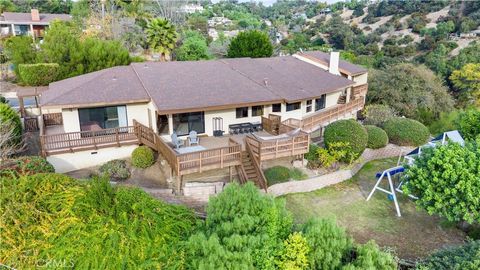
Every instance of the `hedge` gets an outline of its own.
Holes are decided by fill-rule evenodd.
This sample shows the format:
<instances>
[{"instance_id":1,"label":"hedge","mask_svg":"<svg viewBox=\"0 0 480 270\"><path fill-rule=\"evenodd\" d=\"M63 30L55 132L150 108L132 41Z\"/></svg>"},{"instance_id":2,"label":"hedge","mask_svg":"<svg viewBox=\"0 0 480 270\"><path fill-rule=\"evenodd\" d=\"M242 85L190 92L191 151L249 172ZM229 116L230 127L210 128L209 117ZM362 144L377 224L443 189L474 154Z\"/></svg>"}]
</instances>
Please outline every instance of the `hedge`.
<instances>
[{"instance_id":1,"label":"hedge","mask_svg":"<svg viewBox=\"0 0 480 270\"><path fill-rule=\"evenodd\" d=\"M368 136L368 140L367 147L372 149L376 149L384 147L388 144L388 136L386 132L382 129L376 126L370 125L366 125L365 128L367 131Z\"/></svg>"},{"instance_id":2,"label":"hedge","mask_svg":"<svg viewBox=\"0 0 480 270\"><path fill-rule=\"evenodd\" d=\"M17 144L21 142L22 136L22 126L20 118L17 112L7 104L5 103L0 103L0 123L2 126L8 123L12 124L13 132L13 138L11 138L10 143L15 144Z\"/></svg>"},{"instance_id":3,"label":"hedge","mask_svg":"<svg viewBox=\"0 0 480 270\"><path fill-rule=\"evenodd\" d=\"M43 86L48 84L54 81L58 78L59 70L59 64L55 63L38 63L36 64L21 64L18 66L20 78L23 84L31 86Z\"/></svg>"},{"instance_id":4,"label":"hedge","mask_svg":"<svg viewBox=\"0 0 480 270\"><path fill-rule=\"evenodd\" d=\"M348 143L348 149L346 149L348 152L347 156L341 161L349 161L352 155L357 155L357 159L363 152L367 146L368 139L368 135L366 130L361 124L356 121L352 119L346 120L341 120L334 122L330 124L325 128L324 139L325 144L328 150L333 143L341 142L344 143Z\"/></svg>"},{"instance_id":5,"label":"hedge","mask_svg":"<svg viewBox=\"0 0 480 270\"><path fill-rule=\"evenodd\" d=\"M454 269L471 270L475 270L480 269L480 241L473 241L464 245L456 247L453 247L438 251L429 256L426 260L417 265L416 269L423 270L447 270Z\"/></svg>"},{"instance_id":6,"label":"hedge","mask_svg":"<svg viewBox=\"0 0 480 270\"><path fill-rule=\"evenodd\" d=\"M419 146L425 144L428 140L430 135L429 131L427 127L421 123L415 120L406 118L396 117L389 120L385 123L384 128L388 136L390 142L402 146Z\"/></svg>"},{"instance_id":7,"label":"hedge","mask_svg":"<svg viewBox=\"0 0 480 270\"><path fill-rule=\"evenodd\" d=\"M369 125L381 126L388 120L394 117L396 115L395 114L392 108L391 108L387 105L377 104L367 105L364 111L365 117L364 124Z\"/></svg>"},{"instance_id":8,"label":"hedge","mask_svg":"<svg viewBox=\"0 0 480 270\"><path fill-rule=\"evenodd\" d=\"M146 146L138 146L132 153L132 165L139 168L147 168L151 166L155 162L154 157L153 150Z\"/></svg>"}]
</instances>

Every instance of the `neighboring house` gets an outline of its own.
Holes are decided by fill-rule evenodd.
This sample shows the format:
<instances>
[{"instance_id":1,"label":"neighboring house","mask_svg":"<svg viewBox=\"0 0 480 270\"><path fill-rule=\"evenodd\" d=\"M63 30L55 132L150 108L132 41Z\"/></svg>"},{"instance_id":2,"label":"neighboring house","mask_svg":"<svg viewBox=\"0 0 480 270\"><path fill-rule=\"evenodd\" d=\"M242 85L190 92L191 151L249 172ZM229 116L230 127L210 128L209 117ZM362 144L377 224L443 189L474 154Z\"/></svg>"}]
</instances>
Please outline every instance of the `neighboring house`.
<instances>
[{"instance_id":1,"label":"neighboring house","mask_svg":"<svg viewBox=\"0 0 480 270\"><path fill-rule=\"evenodd\" d=\"M48 90L41 94L40 103L45 127L41 132L42 151L59 171L68 171L98 164L110 159L127 157L138 142L146 144L160 152L170 164L176 176L212 169L242 166L242 152L248 144L251 154L259 164L264 160L287 156L299 156L307 152L311 133L338 119L356 117L357 112L363 108L367 89L367 70L339 59L339 53L305 52L292 56L254 59L244 58L189 62L147 62L115 67L51 83ZM182 148L176 150L172 147L171 136L174 132L182 139L192 131L196 131L201 137L200 148ZM261 124L270 134L284 134L273 140L253 136L242 134L227 135ZM224 133L222 137L212 137Z\"/></svg>"},{"instance_id":2,"label":"neighboring house","mask_svg":"<svg viewBox=\"0 0 480 270\"><path fill-rule=\"evenodd\" d=\"M197 12L202 12L204 10L203 6L196 4L185 4L187 5L183 5L181 9L182 9L183 12L190 14Z\"/></svg>"},{"instance_id":3,"label":"neighboring house","mask_svg":"<svg viewBox=\"0 0 480 270\"><path fill-rule=\"evenodd\" d=\"M15 36L20 35L29 35L35 38L43 38L46 29L50 23L52 21L57 19L66 21L71 20L71 16L67 14L51 14L41 13L36 9L32 9L30 13L4 12L0 17L0 35L3 36L11 35Z\"/></svg>"},{"instance_id":4,"label":"neighboring house","mask_svg":"<svg viewBox=\"0 0 480 270\"><path fill-rule=\"evenodd\" d=\"M232 25L232 21L229 19L225 17L213 17L208 20L208 27L212 27L211 28L218 26L228 26Z\"/></svg>"}]
</instances>

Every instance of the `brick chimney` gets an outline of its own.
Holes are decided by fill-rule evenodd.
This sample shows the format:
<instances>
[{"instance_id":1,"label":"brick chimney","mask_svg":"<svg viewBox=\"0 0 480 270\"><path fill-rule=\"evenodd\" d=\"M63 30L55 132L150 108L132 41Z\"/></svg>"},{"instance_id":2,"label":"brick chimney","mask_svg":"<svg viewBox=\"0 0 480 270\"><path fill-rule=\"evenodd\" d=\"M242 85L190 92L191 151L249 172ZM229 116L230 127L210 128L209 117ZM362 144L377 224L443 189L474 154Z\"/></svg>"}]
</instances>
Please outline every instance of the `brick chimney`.
<instances>
[{"instance_id":1,"label":"brick chimney","mask_svg":"<svg viewBox=\"0 0 480 270\"><path fill-rule=\"evenodd\" d=\"M40 21L40 17L38 9L31 9L31 20L34 21Z\"/></svg>"}]
</instances>

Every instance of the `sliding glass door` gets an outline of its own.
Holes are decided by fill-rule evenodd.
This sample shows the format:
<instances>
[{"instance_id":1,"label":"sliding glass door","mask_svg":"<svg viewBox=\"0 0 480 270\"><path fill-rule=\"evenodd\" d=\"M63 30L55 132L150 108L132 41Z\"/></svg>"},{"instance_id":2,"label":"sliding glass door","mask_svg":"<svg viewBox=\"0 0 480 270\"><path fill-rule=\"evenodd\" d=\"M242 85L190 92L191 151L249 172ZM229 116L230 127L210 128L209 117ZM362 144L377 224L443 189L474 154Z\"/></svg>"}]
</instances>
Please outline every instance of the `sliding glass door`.
<instances>
[{"instance_id":1,"label":"sliding glass door","mask_svg":"<svg viewBox=\"0 0 480 270\"><path fill-rule=\"evenodd\" d=\"M104 129L114 128L119 127L127 127L127 117L126 106L121 106L100 107L94 108L86 108L78 109L79 115L80 125L81 131L96 131Z\"/></svg>"},{"instance_id":2,"label":"sliding glass door","mask_svg":"<svg viewBox=\"0 0 480 270\"><path fill-rule=\"evenodd\" d=\"M184 135L188 135L190 131L195 131L200 134L205 132L204 112L194 112L190 113L173 114L173 129L179 136Z\"/></svg>"}]
</instances>

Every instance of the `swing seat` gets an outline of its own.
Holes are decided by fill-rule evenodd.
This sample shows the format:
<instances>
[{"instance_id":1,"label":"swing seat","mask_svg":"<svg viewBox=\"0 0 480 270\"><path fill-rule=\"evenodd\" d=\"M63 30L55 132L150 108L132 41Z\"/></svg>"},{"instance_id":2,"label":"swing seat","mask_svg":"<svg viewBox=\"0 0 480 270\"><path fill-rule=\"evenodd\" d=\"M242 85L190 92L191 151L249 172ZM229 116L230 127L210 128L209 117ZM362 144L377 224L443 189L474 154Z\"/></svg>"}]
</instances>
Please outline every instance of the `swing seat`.
<instances>
[{"instance_id":1,"label":"swing seat","mask_svg":"<svg viewBox=\"0 0 480 270\"><path fill-rule=\"evenodd\" d=\"M390 170L388 171L390 175L391 176L395 176L393 175L400 173L402 173L406 170L402 167L392 170ZM382 172L380 172L376 173L376 177L377 179L381 177L384 172L383 170Z\"/></svg>"}]
</instances>

